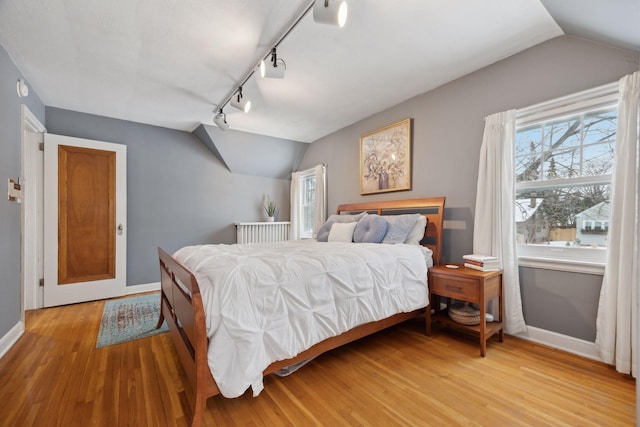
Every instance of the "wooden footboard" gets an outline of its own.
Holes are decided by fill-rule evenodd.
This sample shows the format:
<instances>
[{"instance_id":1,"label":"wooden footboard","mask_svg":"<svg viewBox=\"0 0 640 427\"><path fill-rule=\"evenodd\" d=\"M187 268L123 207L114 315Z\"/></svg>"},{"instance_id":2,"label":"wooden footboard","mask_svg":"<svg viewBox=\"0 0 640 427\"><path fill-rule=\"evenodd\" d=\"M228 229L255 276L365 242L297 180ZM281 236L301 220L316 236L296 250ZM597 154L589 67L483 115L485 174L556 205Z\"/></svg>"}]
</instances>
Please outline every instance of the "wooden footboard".
<instances>
[{"instance_id":1,"label":"wooden footboard","mask_svg":"<svg viewBox=\"0 0 640 427\"><path fill-rule=\"evenodd\" d=\"M208 367L207 356L208 338L207 340L205 317L199 286L194 275L163 250L158 247L161 277L161 314L157 325L158 329L166 320L173 341L185 372L191 384L194 394L194 402L192 406L192 419L191 426L199 426L202 420L207 398L220 393Z\"/></svg>"},{"instance_id":2,"label":"wooden footboard","mask_svg":"<svg viewBox=\"0 0 640 427\"><path fill-rule=\"evenodd\" d=\"M220 393L209 369L207 358L208 340L206 334L205 316L199 287L194 275L162 249L158 248L161 276L161 314L157 325L158 329L166 320L173 341L185 372L188 378L194 393L194 401L192 405L192 427L200 426L208 398ZM320 354L425 313L423 309L407 313L400 313L380 321L364 324L335 337L324 340L290 359L275 362L266 368L263 373L265 375Z\"/></svg>"},{"instance_id":3,"label":"wooden footboard","mask_svg":"<svg viewBox=\"0 0 640 427\"><path fill-rule=\"evenodd\" d=\"M199 286L194 275L162 249L158 248L161 276L161 312L157 327L162 325L163 321L167 322L172 339L194 393L191 427L200 426L202 422L207 399L220 393L209 369L207 358L208 342L206 331L205 315ZM335 337L324 340L299 354L295 358L274 362L263 371L264 375L333 349L350 342L423 314L426 310L422 309L407 313L400 313L380 321L364 324ZM394 202L378 202L378 206L382 205L382 211L397 209L404 213L413 206L422 209L435 207L436 213L429 211L422 214L428 217L430 225L425 232L425 238L434 237L433 242L423 244L434 249L434 258L438 263L441 252L442 224L444 213L444 198L433 198ZM373 203L341 205L337 211L342 212L377 209Z\"/></svg>"}]
</instances>

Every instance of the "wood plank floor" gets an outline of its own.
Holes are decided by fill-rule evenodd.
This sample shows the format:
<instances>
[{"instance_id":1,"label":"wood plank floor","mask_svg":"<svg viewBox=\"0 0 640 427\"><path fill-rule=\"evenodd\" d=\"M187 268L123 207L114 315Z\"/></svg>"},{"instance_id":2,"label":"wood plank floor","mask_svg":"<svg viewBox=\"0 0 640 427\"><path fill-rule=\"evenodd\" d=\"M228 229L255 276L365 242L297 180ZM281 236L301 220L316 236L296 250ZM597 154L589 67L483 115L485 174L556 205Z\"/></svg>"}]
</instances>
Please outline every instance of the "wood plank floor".
<instances>
[{"instance_id":1,"label":"wood plank floor","mask_svg":"<svg viewBox=\"0 0 640 427\"><path fill-rule=\"evenodd\" d=\"M480 358L478 344L468 336L438 328L430 338L424 335L424 323L416 319L322 355L298 372L286 378L265 377L265 390L256 399L248 392L238 399L226 399L220 396L209 399L204 421L207 426L303 426L309 425L416 426L626 426L635 425L635 381L603 364L507 336L504 343L489 341L486 358ZM95 345L104 301L27 312L26 333L0 361L0 426L186 426L192 394L168 335L164 334L128 343L96 349Z\"/></svg>"}]
</instances>

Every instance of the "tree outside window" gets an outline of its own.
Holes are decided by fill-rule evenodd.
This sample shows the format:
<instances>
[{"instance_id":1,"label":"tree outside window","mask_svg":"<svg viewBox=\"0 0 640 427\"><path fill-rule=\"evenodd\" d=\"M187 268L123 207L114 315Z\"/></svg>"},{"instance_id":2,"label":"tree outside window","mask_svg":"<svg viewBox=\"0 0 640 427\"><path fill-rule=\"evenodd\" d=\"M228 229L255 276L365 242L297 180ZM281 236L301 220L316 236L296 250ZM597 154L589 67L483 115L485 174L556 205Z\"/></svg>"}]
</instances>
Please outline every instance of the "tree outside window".
<instances>
[{"instance_id":1,"label":"tree outside window","mask_svg":"<svg viewBox=\"0 0 640 427\"><path fill-rule=\"evenodd\" d=\"M515 144L516 218L518 233L518 243L592 247L606 247L611 175L613 170L617 114L615 106L533 124L517 129ZM598 231L587 237L585 231Z\"/></svg>"}]
</instances>

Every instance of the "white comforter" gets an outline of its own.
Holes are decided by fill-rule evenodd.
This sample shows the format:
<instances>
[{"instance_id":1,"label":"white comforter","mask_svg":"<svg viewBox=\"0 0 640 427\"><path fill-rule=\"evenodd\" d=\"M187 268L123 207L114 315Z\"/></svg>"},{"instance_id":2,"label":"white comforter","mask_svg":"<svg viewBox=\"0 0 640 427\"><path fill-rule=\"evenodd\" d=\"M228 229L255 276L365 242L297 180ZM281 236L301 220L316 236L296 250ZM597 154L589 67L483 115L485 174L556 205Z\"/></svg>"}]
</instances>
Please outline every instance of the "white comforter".
<instances>
[{"instance_id":1,"label":"white comforter","mask_svg":"<svg viewBox=\"0 0 640 427\"><path fill-rule=\"evenodd\" d=\"M207 334L209 338L208 364L221 393L227 397L238 397L251 385L255 396L263 389L262 372L271 362L290 358L326 338L338 335L358 325L388 317L396 313L412 311L427 305L427 268L422 247L406 245L335 243L292 241L288 242L232 245L207 245L184 247L174 254L174 258L194 273L199 283L206 314Z\"/></svg>"}]
</instances>

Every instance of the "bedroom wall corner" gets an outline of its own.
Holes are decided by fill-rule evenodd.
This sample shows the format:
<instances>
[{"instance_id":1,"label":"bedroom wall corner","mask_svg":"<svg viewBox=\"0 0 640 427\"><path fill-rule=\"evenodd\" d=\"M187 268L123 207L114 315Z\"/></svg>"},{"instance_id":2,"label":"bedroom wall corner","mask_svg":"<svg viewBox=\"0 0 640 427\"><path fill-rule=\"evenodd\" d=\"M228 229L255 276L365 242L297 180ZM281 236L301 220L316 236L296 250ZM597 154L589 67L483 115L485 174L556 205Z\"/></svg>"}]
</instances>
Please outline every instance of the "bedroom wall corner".
<instances>
[{"instance_id":1,"label":"bedroom wall corner","mask_svg":"<svg viewBox=\"0 0 640 427\"><path fill-rule=\"evenodd\" d=\"M460 262L463 255L472 252L473 227L479 155L484 125L484 117L497 112L524 107L619 80L623 76L637 71L640 53L605 45L576 37L560 36L502 60L360 121L312 143L299 167L304 168L320 163L328 163L328 208L331 212L339 203L421 197L446 196L443 262ZM408 117L413 118L413 143L412 190L366 196L359 195L359 136ZM563 292L557 295L556 306L572 306L574 299L582 302L573 313L582 320L568 329L562 327L567 317L561 312L541 303L544 299L528 295L539 288L539 280L532 280L532 275L523 276L525 315L533 319L545 319L544 328L570 335L577 339L590 341L595 323L594 308L598 302L597 284L591 280L588 298L579 278L571 276L569 281L563 272L553 272L545 276L551 286L564 286Z\"/></svg>"},{"instance_id":2,"label":"bedroom wall corner","mask_svg":"<svg viewBox=\"0 0 640 427\"><path fill-rule=\"evenodd\" d=\"M16 66L6 51L0 45L0 179L4 190L0 202L0 269L1 273L0 278L0 337L4 337L12 331L17 322L21 322L21 204L7 200L5 187L8 178L16 179L20 177L21 171L21 137L20 133L21 119L21 104L25 104L43 124L45 120L45 108L36 91L27 80L30 91L28 96L19 99L16 86L19 79L27 79Z\"/></svg>"},{"instance_id":3,"label":"bedroom wall corner","mask_svg":"<svg viewBox=\"0 0 640 427\"><path fill-rule=\"evenodd\" d=\"M127 231L127 286L155 283L159 280L157 246L171 253L185 245L212 243L234 243L236 239L235 222L264 220L262 205L265 193L277 200L279 207L279 220L289 220L289 195L290 179L269 178L231 173L222 162L191 133L187 132L55 108L47 107L46 127L51 133L123 144L127 145Z\"/></svg>"}]
</instances>

